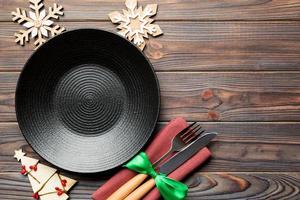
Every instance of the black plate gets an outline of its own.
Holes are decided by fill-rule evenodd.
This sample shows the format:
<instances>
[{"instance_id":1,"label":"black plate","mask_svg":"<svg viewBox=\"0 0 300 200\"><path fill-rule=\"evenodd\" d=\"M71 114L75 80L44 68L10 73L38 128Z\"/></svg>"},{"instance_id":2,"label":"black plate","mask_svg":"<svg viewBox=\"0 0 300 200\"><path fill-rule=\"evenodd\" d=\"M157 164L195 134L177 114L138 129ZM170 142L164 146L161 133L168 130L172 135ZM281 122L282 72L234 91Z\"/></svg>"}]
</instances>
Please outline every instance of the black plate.
<instances>
[{"instance_id":1,"label":"black plate","mask_svg":"<svg viewBox=\"0 0 300 200\"><path fill-rule=\"evenodd\" d=\"M27 141L38 154L51 163L59 167L73 172L90 173L105 171L116 167L127 161L141 149L153 132L159 114L159 88L156 76L151 65L145 56L133 45L125 39L115 34L106 31L93 29L80 29L64 33L50 40L36 51L27 62L22 72L18 82L16 94L16 112L20 128Z\"/></svg>"}]
</instances>

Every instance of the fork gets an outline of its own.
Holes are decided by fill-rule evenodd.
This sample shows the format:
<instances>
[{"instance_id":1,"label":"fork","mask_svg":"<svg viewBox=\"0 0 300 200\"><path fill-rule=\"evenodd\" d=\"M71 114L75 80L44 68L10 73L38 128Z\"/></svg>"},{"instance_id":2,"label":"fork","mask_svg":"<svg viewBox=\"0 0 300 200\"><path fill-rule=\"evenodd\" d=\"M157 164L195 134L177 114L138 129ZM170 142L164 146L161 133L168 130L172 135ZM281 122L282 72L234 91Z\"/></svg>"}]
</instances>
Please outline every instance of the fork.
<instances>
[{"instance_id":1,"label":"fork","mask_svg":"<svg viewBox=\"0 0 300 200\"><path fill-rule=\"evenodd\" d=\"M167 152L156 161L152 164L155 169L166 157L168 157L171 153L180 151L186 147L189 144L198 138L201 134L205 132L200 125L195 122L185 128L174 136L171 142L171 146ZM141 184L146 179L148 175L144 174L138 174L123 185L108 198L106 199L109 200L122 200L125 198Z\"/></svg>"},{"instance_id":2,"label":"fork","mask_svg":"<svg viewBox=\"0 0 300 200\"><path fill-rule=\"evenodd\" d=\"M154 162L153 166L156 167L168 156L173 152L174 153L179 151L183 149L186 145L195 140L197 136L201 135L204 131L203 129L199 134L194 134L199 130L201 130L201 126L198 124L190 130L190 128L196 124L196 122L195 122L193 123L184 129L172 139L171 146L167 152L160 158L156 161Z\"/></svg>"}]
</instances>

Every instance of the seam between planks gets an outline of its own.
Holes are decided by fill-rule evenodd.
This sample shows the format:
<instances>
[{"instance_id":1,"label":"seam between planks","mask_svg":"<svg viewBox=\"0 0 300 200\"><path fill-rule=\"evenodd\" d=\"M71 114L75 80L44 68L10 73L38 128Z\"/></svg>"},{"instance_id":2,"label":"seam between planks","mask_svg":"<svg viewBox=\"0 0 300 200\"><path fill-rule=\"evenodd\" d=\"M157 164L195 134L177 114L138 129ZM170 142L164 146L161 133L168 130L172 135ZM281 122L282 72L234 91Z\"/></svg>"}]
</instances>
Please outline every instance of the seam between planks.
<instances>
[{"instance_id":1,"label":"seam between planks","mask_svg":"<svg viewBox=\"0 0 300 200\"><path fill-rule=\"evenodd\" d=\"M162 70L155 70L155 72L161 74L170 73L175 74L173 73L184 74L190 73L199 74L210 74L208 73L214 74L218 74L218 73L222 74L226 73L227 74L271 74L288 73L286 74L293 73L291 74L298 73L296 74L300 73L300 69L298 70L260 70L256 71L250 70L244 70L240 71L236 70L221 70L223 71L215 70L185 70L187 71L181 70L168 70L164 71ZM12 70L0 68L0 74L11 73L16 73L18 74L22 72L22 69L12 69Z\"/></svg>"},{"instance_id":2,"label":"seam between planks","mask_svg":"<svg viewBox=\"0 0 300 200\"><path fill-rule=\"evenodd\" d=\"M296 124L294 125L300 124L300 121L187 121L187 123L200 122L198 123L210 125L211 124L217 124L215 125L222 124L257 124L264 124L269 125L267 124L285 125L291 125ZM1 120L0 125L7 124L16 124L17 126L18 122L16 121L2 121ZM170 122L168 121L161 120L156 123L164 124Z\"/></svg>"},{"instance_id":3,"label":"seam between planks","mask_svg":"<svg viewBox=\"0 0 300 200\"><path fill-rule=\"evenodd\" d=\"M154 20L157 22L274 22L278 21L279 22L299 22L300 20L300 18L288 19L228 19L224 20L216 19L175 19L156 19L154 16ZM62 17L61 19L60 17L60 22L112 22L108 19L65 19ZM0 20L0 24L2 22L10 22L14 23L10 20Z\"/></svg>"}]
</instances>

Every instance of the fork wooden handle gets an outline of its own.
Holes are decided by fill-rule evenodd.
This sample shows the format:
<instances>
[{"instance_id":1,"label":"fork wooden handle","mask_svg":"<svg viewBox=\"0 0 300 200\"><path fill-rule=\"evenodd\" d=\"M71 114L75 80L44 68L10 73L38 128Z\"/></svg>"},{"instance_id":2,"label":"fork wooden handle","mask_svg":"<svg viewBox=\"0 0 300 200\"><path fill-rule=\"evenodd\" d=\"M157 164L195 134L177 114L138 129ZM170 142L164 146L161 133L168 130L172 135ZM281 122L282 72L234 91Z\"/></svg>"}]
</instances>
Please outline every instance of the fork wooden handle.
<instances>
[{"instance_id":1,"label":"fork wooden handle","mask_svg":"<svg viewBox=\"0 0 300 200\"><path fill-rule=\"evenodd\" d=\"M109 197L108 196L107 200L122 200L124 199L133 191L141 184L143 183L143 182L147 177L147 175L145 174L139 174L137 175L128 181L123 185Z\"/></svg>"},{"instance_id":2,"label":"fork wooden handle","mask_svg":"<svg viewBox=\"0 0 300 200\"><path fill-rule=\"evenodd\" d=\"M131 194L127 196L124 200L137 200L141 199L155 186L155 182L153 178L152 178L145 183L132 192Z\"/></svg>"}]
</instances>

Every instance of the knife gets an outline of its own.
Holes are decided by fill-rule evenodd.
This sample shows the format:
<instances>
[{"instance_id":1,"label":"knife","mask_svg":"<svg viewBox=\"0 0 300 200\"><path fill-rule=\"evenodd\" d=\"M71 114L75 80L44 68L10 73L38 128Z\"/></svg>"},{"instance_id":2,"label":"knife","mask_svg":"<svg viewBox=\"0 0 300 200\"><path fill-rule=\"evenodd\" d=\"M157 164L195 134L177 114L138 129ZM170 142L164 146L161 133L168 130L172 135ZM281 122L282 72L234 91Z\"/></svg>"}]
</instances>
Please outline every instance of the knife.
<instances>
[{"instance_id":1,"label":"knife","mask_svg":"<svg viewBox=\"0 0 300 200\"><path fill-rule=\"evenodd\" d=\"M172 157L165 163L158 169L160 169L160 173L167 174L167 175L176 169L180 166L186 161L190 158L201 149L208 145L211 140L218 134L214 132L215 133L206 133L201 136L193 142L186 147L181 151L176 154Z\"/></svg>"},{"instance_id":2,"label":"knife","mask_svg":"<svg viewBox=\"0 0 300 200\"><path fill-rule=\"evenodd\" d=\"M167 175L174 171L176 169L189 159L201 149L208 145L211 140L217 136L217 133L213 132L214 133L206 133L202 135L198 138L192 143L169 159L169 160L160 167L160 173L166 174ZM150 179L145 183L132 192L129 196L128 196L123 200L136 200L140 199L146 194L155 186L155 182L154 179Z\"/></svg>"}]
</instances>

